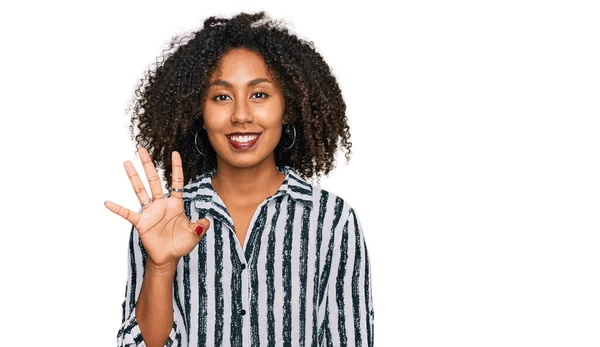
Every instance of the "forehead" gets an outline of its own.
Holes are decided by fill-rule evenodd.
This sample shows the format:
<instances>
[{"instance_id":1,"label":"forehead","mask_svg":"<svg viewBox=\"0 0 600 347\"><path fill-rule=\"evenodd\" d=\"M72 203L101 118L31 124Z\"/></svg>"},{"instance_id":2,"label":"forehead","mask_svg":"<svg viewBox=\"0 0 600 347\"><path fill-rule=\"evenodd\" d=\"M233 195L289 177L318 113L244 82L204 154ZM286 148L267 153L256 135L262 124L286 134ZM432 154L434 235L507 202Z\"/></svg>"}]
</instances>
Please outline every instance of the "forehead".
<instances>
[{"instance_id":1,"label":"forehead","mask_svg":"<svg viewBox=\"0 0 600 347\"><path fill-rule=\"evenodd\" d=\"M211 77L211 80L219 79L229 81L234 84L236 81L243 81L250 80L261 77L265 78L270 76L267 65L264 59L260 54L245 48L237 48L230 50L223 55L219 61L218 67Z\"/></svg>"}]
</instances>

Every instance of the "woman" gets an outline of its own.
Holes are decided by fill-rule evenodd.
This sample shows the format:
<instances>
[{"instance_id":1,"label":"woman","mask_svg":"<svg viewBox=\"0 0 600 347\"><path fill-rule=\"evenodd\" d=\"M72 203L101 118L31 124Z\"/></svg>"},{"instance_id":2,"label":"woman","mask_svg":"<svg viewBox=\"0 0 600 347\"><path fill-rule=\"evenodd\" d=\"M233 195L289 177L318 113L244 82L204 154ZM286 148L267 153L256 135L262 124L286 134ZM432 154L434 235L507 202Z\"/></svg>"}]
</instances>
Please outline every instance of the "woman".
<instances>
[{"instance_id":1,"label":"woman","mask_svg":"<svg viewBox=\"0 0 600 347\"><path fill-rule=\"evenodd\" d=\"M123 322L118 334L119 346L371 346L373 342L373 309L369 259L360 224L355 211L341 198L309 183L301 177L317 177L332 171L336 150L342 145L349 160L351 144L344 103L339 87L328 66L310 43L300 39L262 13L252 14L242 13L230 19L212 17L206 20L202 29L188 37L176 38L161 64L147 73L138 90L133 104L132 131L137 122L139 153L151 191L147 192L131 162L125 162L125 168L142 207L139 214L107 200L106 207L131 222L129 275L123 307ZM169 194L164 196L152 158L163 168Z\"/></svg>"}]
</instances>

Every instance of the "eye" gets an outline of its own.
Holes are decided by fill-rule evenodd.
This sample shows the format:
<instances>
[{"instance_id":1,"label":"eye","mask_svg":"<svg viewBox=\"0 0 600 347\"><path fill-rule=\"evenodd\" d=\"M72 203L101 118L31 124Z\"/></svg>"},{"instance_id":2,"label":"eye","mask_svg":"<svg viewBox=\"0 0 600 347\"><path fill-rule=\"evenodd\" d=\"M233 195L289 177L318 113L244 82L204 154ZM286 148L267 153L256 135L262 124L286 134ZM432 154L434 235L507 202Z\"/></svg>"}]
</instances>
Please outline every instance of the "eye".
<instances>
[{"instance_id":1,"label":"eye","mask_svg":"<svg viewBox=\"0 0 600 347\"><path fill-rule=\"evenodd\" d=\"M213 97L214 102L215 101L225 101L229 99L229 96L225 94L220 94Z\"/></svg>"},{"instance_id":2,"label":"eye","mask_svg":"<svg viewBox=\"0 0 600 347\"><path fill-rule=\"evenodd\" d=\"M269 97L268 96L266 93L262 92L257 92L253 94L251 98L255 98L262 99ZM258 97L255 97L256 96Z\"/></svg>"}]
</instances>

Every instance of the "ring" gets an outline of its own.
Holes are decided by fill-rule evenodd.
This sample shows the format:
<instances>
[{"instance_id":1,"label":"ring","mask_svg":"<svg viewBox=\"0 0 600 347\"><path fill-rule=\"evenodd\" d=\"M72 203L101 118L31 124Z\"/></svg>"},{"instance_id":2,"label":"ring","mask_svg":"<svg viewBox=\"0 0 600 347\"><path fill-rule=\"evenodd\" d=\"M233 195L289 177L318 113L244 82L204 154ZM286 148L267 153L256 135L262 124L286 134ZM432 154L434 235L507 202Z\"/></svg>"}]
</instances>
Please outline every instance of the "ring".
<instances>
[{"instance_id":1,"label":"ring","mask_svg":"<svg viewBox=\"0 0 600 347\"><path fill-rule=\"evenodd\" d=\"M182 192L185 190L182 188L177 188L171 187L171 191L178 192Z\"/></svg>"},{"instance_id":2,"label":"ring","mask_svg":"<svg viewBox=\"0 0 600 347\"><path fill-rule=\"evenodd\" d=\"M148 200L141 203L142 208L146 207L148 205L152 202L152 199L148 199Z\"/></svg>"}]
</instances>

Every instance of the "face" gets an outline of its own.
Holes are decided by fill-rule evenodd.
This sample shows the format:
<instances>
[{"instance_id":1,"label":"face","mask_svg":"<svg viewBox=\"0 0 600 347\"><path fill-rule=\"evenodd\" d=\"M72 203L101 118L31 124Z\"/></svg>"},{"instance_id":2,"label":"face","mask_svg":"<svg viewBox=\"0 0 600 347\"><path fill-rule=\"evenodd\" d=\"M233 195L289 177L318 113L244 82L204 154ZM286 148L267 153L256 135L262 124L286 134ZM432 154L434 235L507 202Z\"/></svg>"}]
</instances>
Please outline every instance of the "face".
<instances>
[{"instance_id":1,"label":"face","mask_svg":"<svg viewBox=\"0 0 600 347\"><path fill-rule=\"evenodd\" d=\"M276 85L261 55L246 49L234 49L227 52L221 59L218 70L211 76L204 102L203 113L203 127L207 132L210 142L217 154L217 165L230 165L236 167L250 167L266 163L274 162L274 150L280 140L285 106L284 99L281 91Z\"/></svg>"}]
</instances>

